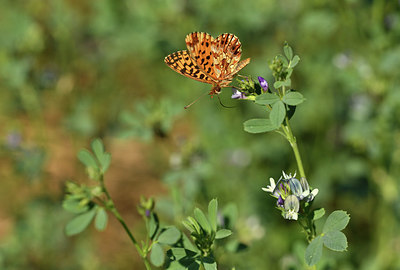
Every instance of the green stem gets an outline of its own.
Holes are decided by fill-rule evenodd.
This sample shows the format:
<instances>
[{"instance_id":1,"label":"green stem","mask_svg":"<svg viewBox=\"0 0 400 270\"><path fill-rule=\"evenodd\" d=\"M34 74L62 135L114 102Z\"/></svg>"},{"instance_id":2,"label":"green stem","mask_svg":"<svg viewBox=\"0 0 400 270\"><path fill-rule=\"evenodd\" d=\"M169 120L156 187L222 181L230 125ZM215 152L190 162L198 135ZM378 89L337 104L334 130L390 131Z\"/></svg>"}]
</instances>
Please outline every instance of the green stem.
<instances>
[{"instance_id":1,"label":"green stem","mask_svg":"<svg viewBox=\"0 0 400 270\"><path fill-rule=\"evenodd\" d=\"M106 205L107 205L107 207L114 215L123 227L125 231L128 235L138 252L142 258L146 268L146 270L151 270L151 267L149 262L147 258L147 251L144 252L140 247L124 220L116 208L114 203L109 193L104 184L104 180L103 175L100 177L100 181L101 187L106 196L108 201Z\"/></svg>"},{"instance_id":2,"label":"green stem","mask_svg":"<svg viewBox=\"0 0 400 270\"><path fill-rule=\"evenodd\" d=\"M287 139L289 142L293 150L297 164L298 169L299 171L300 177L302 177L306 178L306 177L303 166L300 153L298 147L295 136L293 135L288 118L286 116L285 123L286 121L286 126L282 124L281 126L285 134Z\"/></svg>"}]
</instances>

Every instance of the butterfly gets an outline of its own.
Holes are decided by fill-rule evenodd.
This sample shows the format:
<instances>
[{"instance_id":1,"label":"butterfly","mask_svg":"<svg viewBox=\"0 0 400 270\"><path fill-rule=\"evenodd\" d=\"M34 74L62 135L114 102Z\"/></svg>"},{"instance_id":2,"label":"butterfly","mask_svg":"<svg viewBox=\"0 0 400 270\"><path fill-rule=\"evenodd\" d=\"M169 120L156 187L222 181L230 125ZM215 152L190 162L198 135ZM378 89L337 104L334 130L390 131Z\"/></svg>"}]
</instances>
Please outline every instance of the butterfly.
<instances>
[{"instance_id":1,"label":"butterfly","mask_svg":"<svg viewBox=\"0 0 400 270\"><path fill-rule=\"evenodd\" d=\"M250 58L240 61L242 51L240 41L235 35L227 33L222 34L215 38L208 33L200 32L194 32L187 35L185 39L188 50L177 51L165 57L164 62L173 70L185 76L201 82L207 83L213 86L209 93L210 95L219 94L222 88L229 86L236 74L250 62Z\"/></svg>"}]
</instances>

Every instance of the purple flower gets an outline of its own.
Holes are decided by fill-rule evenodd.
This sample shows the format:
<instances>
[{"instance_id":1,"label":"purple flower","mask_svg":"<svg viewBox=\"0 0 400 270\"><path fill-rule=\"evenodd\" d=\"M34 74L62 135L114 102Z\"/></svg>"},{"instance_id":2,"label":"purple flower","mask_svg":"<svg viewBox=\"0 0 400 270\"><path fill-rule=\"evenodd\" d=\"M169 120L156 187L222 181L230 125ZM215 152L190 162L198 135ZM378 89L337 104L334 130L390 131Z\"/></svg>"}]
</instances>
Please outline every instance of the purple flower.
<instances>
[{"instance_id":1,"label":"purple flower","mask_svg":"<svg viewBox=\"0 0 400 270\"><path fill-rule=\"evenodd\" d=\"M260 85L265 93L266 92L268 91L268 87L269 87L267 82L263 77L259 76L258 77L258 78Z\"/></svg>"},{"instance_id":2,"label":"purple flower","mask_svg":"<svg viewBox=\"0 0 400 270\"><path fill-rule=\"evenodd\" d=\"M12 149L15 149L19 147L21 143L22 139L21 134L15 131L10 133L7 136L7 146Z\"/></svg>"},{"instance_id":3,"label":"purple flower","mask_svg":"<svg viewBox=\"0 0 400 270\"><path fill-rule=\"evenodd\" d=\"M239 92L236 88L232 88L232 93L233 91L231 98L234 99L246 99L246 97L244 93L240 91Z\"/></svg>"}]
</instances>

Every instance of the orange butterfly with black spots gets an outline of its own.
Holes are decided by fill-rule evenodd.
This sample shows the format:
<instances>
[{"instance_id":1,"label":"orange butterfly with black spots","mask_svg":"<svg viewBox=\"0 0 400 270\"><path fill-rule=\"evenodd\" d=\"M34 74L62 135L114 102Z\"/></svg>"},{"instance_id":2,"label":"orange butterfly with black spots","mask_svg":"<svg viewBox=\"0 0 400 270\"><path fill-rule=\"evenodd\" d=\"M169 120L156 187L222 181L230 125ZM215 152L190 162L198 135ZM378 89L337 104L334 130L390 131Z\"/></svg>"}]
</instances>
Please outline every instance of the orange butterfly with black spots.
<instances>
[{"instance_id":1,"label":"orange butterfly with black spots","mask_svg":"<svg viewBox=\"0 0 400 270\"><path fill-rule=\"evenodd\" d=\"M212 84L213 86L209 94L212 95L221 93L221 88L228 87L235 75L250 62L250 58L240 61L242 51L240 41L235 35L227 33L222 34L215 39L207 33L201 32L194 32L187 35L185 40L188 50L178 51L167 56L164 60L169 67L175 71L185 76L204 83Z\"/></svg>"}]
</instances>

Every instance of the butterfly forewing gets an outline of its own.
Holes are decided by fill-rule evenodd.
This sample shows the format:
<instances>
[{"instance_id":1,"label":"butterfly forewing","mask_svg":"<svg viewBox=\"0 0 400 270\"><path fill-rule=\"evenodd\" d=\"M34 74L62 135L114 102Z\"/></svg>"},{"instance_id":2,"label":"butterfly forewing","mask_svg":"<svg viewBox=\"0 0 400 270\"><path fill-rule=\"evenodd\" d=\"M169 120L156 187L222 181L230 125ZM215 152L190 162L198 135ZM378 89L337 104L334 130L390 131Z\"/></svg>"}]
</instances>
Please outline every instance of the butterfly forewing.
<instances>
[{"instance_id":1,"label":"butterfly forewing","mask_svg":"<svg viewBox=\"0 0 400 270\"><path fill-rule=\"evenodd\" d=\"M212 79L216 79L214 73L214 65L213 56L211 48L214 38L210 35L206 33L202 32L194 32L187 35L185 39L186 44L189 52L192 57L200 68L202 70Z\"/></svg>"},{"instance_id":2,"label":"butterfly forewing","mask_svg":"<svg viewBox=\"0 0 400 270\"><path fill-rule=\"evenodd\" d=\"M198 66L197 64L187 51L178 51L165 57L164 61L170 68L183 75L196 80L199 81L212 84L213 82Z\"/></svg>"}]
</instances>

